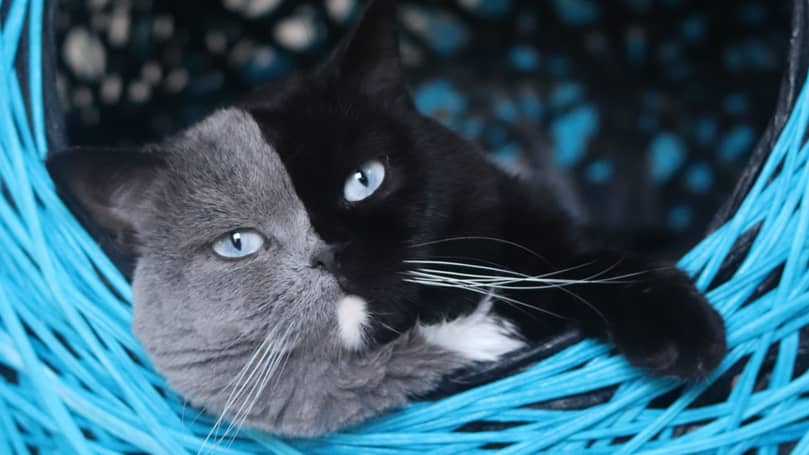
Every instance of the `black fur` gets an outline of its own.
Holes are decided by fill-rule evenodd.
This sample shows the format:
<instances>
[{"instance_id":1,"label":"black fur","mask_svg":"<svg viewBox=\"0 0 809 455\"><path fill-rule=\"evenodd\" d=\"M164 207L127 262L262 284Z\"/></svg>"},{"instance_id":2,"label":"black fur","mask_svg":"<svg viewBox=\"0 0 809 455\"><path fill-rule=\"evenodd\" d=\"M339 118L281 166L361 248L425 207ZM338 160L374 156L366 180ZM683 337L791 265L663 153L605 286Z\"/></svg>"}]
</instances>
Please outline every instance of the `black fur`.
<instances>
[{"instance_id":1,"label":"black fur","mask_svg":"<svg viewBox=\"0 0 809 455\"><path fill-rule=\"evenodd\" d=\"M542 339L573 324L582 327L589 335L612 338L629 360L656 373L689 378L701 377L714 368L726 351L723 321L680 270L625 251L615 251L566 216L552 191L528 191L527 185L491 164L477 148L434 121L418 114L409 98L399 64L394 1L379 0L372 4L358 29L323 67L258 92L244 103L279 152L320 236L333 246L341 280L347 291L367 298L374 320L373 335L378 344L388 341L418 321L433 322L473 310L482 296L469 291L425 286L401 281L414 266L403 262L410 259L446 260L499 267L533 276L578 267L554 278L581 279L596 276L601 280L627 276L618 283L568 285L561 288L504 291L499 294L526 305L500 301L495 310L513 320L528 339ZM341 201L341 188L349 174L371 158L386 162L387 175L382 188L368 200L356 205Z\"/></svg>"}]
</instances>

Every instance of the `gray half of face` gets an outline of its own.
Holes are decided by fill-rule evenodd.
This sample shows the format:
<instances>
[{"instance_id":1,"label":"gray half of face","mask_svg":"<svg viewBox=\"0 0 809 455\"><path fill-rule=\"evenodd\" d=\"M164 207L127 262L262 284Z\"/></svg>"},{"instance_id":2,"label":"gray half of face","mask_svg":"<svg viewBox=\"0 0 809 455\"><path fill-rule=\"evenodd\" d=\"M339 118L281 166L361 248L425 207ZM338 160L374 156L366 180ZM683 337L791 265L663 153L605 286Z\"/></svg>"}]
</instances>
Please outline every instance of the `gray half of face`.
<instances>
[{"instance_id":1,"label":"gray half of face","mask_svg":"<svg viewBox=\"0 0 809 455\"><path fill-rule=\"evenodd\" d=\"M247 113L233 109L218 112L171 141L166 147L167 169L152 197L160 201L139 226L141 250L133 280L136 305L136 323L146 314L162 313L147 324L137 324L138 332L144 339L157 338L148 330L161 328L175 332L175 324L182 324L196 338L190 345L199 349L220 347L268 331L270 323L327 337L337 335L336 317L333 303L340 295L339 285L331 275L310 265L311 258L324 245L310 224L305 208L297 196L279 157L264 140L256 124ZM253 229L267 239L261 249L251 256L237 260L230 260L217 256L210 247L214 240L233 229ZM173 345L190 343L187 338L180 338ZM313 337L300 336L299 344Z\"/></svg>"},{"instance_id":2,"label":"gray half of face","mask_svg":"<svg viewBox=\"0 0 809 455\"><path fill-rule=\"evenodd\" d=\"M361 333L371 317L361 297L344 295L334 277L321 268L311 267L311 258L324 244L314 230L278 154L265 140L257 124L249 114L234 108L217 112L163 146L168 168L147 197L161 202L145 212L138 228L142 246L133 279L134 305L134 329L158 370L191 403L249 426L285 435L310 436L334 430L406 403L409 397L430 391L441 377L476 360L490 360L521 345L508 325L492 319L486 307L463 319L429 327L418 326L382 347L365 350ZM265 244L254 254L239 260L225 260L212 252L211 242L236 228L251 228L266 238Z\"/></svg>"}]
</instances>

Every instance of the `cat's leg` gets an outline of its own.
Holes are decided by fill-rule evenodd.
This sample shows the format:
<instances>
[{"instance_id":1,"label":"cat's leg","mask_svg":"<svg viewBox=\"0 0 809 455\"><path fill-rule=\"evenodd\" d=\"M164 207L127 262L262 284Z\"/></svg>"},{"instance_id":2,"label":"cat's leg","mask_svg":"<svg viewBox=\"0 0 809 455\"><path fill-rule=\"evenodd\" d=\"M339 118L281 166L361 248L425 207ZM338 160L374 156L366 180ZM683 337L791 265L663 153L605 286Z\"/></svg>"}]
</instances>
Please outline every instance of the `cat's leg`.
<instances>
[{"instance_id":1,"label":"cat's leg","mask_svg":"<svg viewBox=\"0 0 809 455\"><path fill-rule=\"evenodd\" d=\"M580 255L564 268L579 267L559 277L570 280L551 292L553 296L540 305L574 320L591 336L607 337L613 341L631 363L648 369L657 374L689 378L703 377L716 367L726 351L726 341L724 323L721 317L695 288L685 273L670 265L661 265L645 259L609 251L598 251Z\"/></svg>"}]
</instances>

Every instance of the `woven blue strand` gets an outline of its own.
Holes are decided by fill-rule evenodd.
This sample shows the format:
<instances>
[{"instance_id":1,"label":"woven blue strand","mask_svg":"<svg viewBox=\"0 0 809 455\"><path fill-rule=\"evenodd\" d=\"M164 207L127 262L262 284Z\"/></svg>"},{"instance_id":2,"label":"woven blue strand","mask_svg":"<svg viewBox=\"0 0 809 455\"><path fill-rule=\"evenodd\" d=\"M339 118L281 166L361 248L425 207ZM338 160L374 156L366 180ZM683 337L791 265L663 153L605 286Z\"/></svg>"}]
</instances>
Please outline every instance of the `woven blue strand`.
<instances>
[{"instance_id":1,"label":"woven blue strand","mask_svg":"<svg viewBox=\"0 0 809 455\"><path fill-rule=\"evenodd\" d=\"M235 454L256 452L346 454L369 451L382 454L433 453L448 454L490 453L485 444L507 444L500 452L510 454L541 452L588 454L628 453L675 454L703 451L734 455L756 447L763 454L774 454L780 443L796 441L795 454L809 454L809 372L793 378L800 330L809 323L809 147L801 142L809 120L809 90L805 86L759 177L733 218L695 247L679 262L727 319L730 353L708 380L688 386L667 409L649 409L651 400L681 385L670 379L650 378L611 353L608 346L592 341L581 342L517 375L431 403L418 403L369 423L356 430L319 439L286 441L245 429L232 443L204 447L214 453ZM13 373L0 382L0 453L19 453L32 446L43 452L113 453L140 451L151 453L197 452L214 420L186 406L152 369L129 329L131 296L128 284L60 201L41 161L47 153L42 91L41 46L43 0L19 0L11 4L0 33L0 180L7 195L0 200L0 365ZM610 401L585 410L562 411L525 408L529 404L597 390L609 386L619 386ZM741 359L746 364L726 402L696 407L690 406L703 390ZM755 226L760 227L749 253L732 278L708 290L736 239ZM27 20L29 85L22 88L13 67ZM775 344L779 350L768 387L755 392L753 387L768 349ZM466 423L481 421L522 423L500 431L453 432ZM765 277L782 265L784 269L777 286L751 303L744 305ZM674 428L690 425L694 427L683 435ZM30 99L30 112L25 109L23 93Z\"/></svg>"}]
</instances>

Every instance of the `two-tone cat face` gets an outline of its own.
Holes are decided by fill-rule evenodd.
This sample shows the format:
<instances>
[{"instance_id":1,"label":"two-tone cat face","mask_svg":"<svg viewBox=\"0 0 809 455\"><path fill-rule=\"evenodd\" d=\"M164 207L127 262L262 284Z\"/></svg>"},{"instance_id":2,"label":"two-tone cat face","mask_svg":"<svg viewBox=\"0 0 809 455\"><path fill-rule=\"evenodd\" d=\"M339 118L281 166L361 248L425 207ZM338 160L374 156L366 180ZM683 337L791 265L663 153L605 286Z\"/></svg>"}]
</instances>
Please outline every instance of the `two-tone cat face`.
<instances>
[{"instance_id":1,"label":"two-tone cat face","mask_svg":"<svg viewBox=\"0 0 809 455\"><path fill-rule=\"evenodd\" d=\"M451 180L450 175L439 176L433 168L432 150L425 151L418 140L427 135L416 130L429 131L431 127L407 106L366 98L338 80L319 88L320 74L314 80L301 82L300 90L285 91L282 98L262 106L251 105L248 110L280 157L315 231L328 247L315 262L335 277L347 294L358 296L364 301L367 314L360 317L367 325L362 329L368 342L386 342L411 327L419 316L420 289L402 280L407 261L424 252L413 245L433 238L443 227L426 215L431 208L443 212L448 208L436 205L437 186ZM412 116L411 125L401 120Z\"/></svg>"},{"instance_id":2,"label":"two-tone cat face","mask_svg":"<svg viewBox=\"0 0 809 455\"><path fill-rule=\"evenodd\" d=\"M79 150L53 158L49 164L52 174L78 201L82 209L138 256L133 280L135 332L170 383L194 403L219 412L262 420L246 411L234 412L234 401L243 404L233 381L259 394L284 359L288 383L274 383L274 391L301 384L291 371L300 365L335 367L335 359L376 348L411 330L418 321L435 321L450 313L475 308L479 295L456 292L452 298L439 290L426 290L403 279L408 259L432 257L437 254L430 242L449 232L457 221L459 196L486 205L487 196L455 188L483 159L477 151L437 124L419 115L410 101L401 75L395 17L391 2L379 2L371 8L355 33L325 64L315 70L260 90L237 107L222 110L167 141L138 151L123 152ZM290 430L292 424L261 421L265 427L295 434L326 428L315 419ZM288 394L267 398L251 412L266 415L286 408ZM401 403L412 390L399 386L386 400ZM256 376L245 374L240 384L236 373L258 369ZM444 358L441 369L458 366ZM373 369L372 374L385 374L384 365ZM313 386L313 394L330 388ZM318 377L308 369L303 378ZM391 406L383 399L378 406Z\"/></svg>"}]
</instances>

